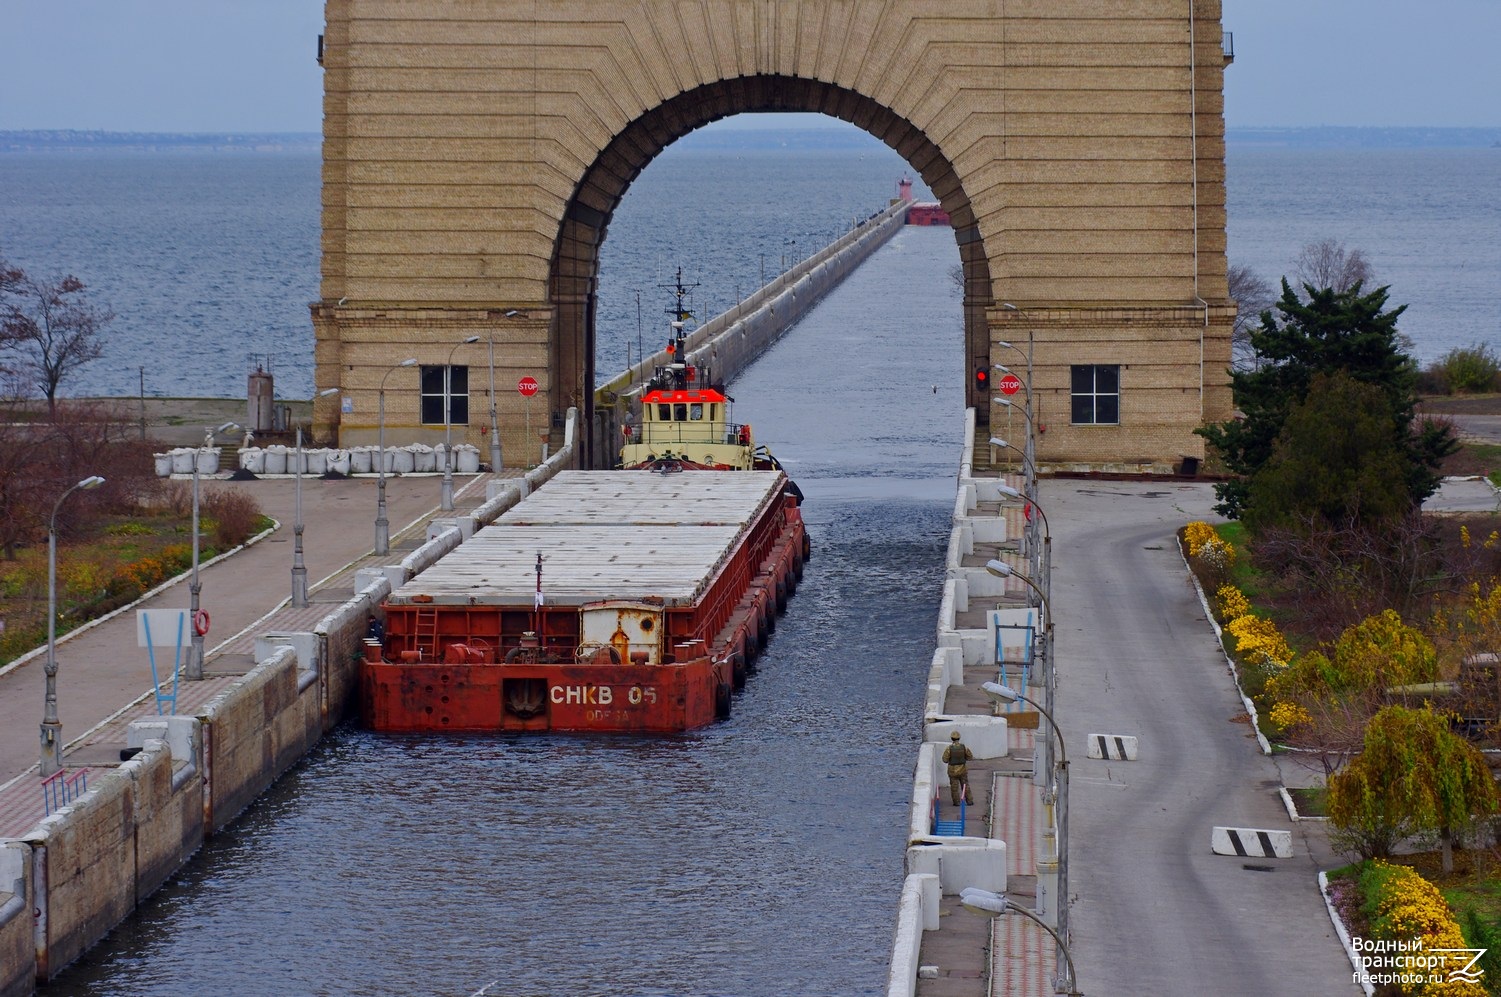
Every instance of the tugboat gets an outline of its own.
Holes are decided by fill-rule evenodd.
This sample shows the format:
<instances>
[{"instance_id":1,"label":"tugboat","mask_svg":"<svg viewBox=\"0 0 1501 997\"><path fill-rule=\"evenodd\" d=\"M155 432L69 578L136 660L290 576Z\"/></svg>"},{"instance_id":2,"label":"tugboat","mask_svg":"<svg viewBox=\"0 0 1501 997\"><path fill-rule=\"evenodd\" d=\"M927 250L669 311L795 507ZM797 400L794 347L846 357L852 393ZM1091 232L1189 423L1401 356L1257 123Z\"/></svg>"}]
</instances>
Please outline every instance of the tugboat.
<instances>
[{"instance_id":1,"label":"tugboat","mask_svg":"<svg viewBox=\"0 0 1501 997\"><path fill-rule=\"evenodd\" d=\"M629 470L652 470L664 472L687 470L743 471L748 470L783 470L767 448L756 444L750 423L732 422L730 408L734 401L708 367L689 362L685 326L692 314L685 306L687 291L679 268L674 290L677 300L672 314L671 333L665 349L669 362L656 367L642 394L640 430L627 425L618 468ZM801 501L801 491L789 482L793 494Z\"/></svg>"}]
</instances>

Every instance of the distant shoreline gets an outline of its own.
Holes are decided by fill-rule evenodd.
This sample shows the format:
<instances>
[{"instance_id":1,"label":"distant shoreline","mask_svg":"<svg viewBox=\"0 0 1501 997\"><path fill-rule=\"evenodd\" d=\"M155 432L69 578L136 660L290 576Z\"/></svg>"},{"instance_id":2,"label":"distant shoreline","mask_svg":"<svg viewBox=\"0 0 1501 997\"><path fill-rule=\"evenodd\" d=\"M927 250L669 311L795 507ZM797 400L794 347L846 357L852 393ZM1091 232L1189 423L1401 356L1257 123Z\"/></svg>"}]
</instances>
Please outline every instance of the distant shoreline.
<instances>
[{"instance_id":1,"label":"distant shoreline","mask_svg":"<svg viewBox=\"0 0 1501 997\"><path fill-rule=\"evenodd\" d=\"M143 153L185 151L240 153L313 152L321 150L321 133L151 133L72 130L0 130L0 153L134 151ZM1227 128L1226 143L1232 149L1262 148L1327 149L1501 148L1501 126L1483 128L1318 126L1314 127L1289 127ZM802 124L786 128L737 128L701 129L683 138L684 148L706 150L845 149L879 141L863 132L831 121L828 126Z\"/></svg>"}]
</instances>

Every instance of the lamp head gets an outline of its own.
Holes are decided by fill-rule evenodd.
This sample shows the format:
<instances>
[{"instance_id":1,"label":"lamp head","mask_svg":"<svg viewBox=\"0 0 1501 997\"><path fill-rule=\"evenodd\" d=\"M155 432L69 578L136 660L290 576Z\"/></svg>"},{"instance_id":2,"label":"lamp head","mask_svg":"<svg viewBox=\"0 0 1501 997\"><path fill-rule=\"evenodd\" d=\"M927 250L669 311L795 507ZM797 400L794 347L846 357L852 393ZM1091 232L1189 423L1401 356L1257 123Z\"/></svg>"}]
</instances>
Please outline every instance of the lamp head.
<instances>
[{"instance_id":1,"label":"lamp head","mask_svg":"<svg viewBox=\"0 0 1501 997\"><path fill-rule=\"evenodd\" d=\"M970 912L990 917L995 917L1005 913L1011 906L1005 895L974 887L967 887L961 891L960 897L961 905Z\"/></svg>"},{"instance_id":2,"label":"lamp head","mask_svg":"<svg viewBox=\"0 0 1501 997\"><path fill-rule=\"evenodd\" d=\"M221 425L214 431L217 434L240 429L239 425L232 420Z\"/></svg>"},{"instance_id":3,"label":"lamp head","mask_svg":"<svg viewBox=\"0 0 1501 997\"><path fill-rule=\"evenodd\" d=\"M1014 703L1019 701L1019 694L1009 687L993 681L983 682L981 687L986 696L994 702L1001 703Z\"/></svg>"},{"instance_id":4,"label":"lamp head","mask_svg":"<svg viewBox=\"0 0 1501 997\"><path fill-rule=\"evenodd\" d=\"M1023 498L1022 494L1012 486L1001 484L996 489L1001 494L1013 498Z\"/></svg>"},{"instance_id":5,"label":"lamp head","mask_svg":"<svg viewBox=\"0 0 1501 997\"><path fill-rule=\"evenodd\" d=\"M1000 577L1009 577L1015 573L1010 565L1003 561L996 559L989 559L985 565L985 570L991 574Z\"/></svg>"},{"instance_id":6,"label":"lamp head","mask_svg":"<svg viewBox=\"0 0 1501 997\"><path fill-rule=\"evenodd\" d=\"M994 364L993 369L1002 373L1012 373L1011 369L1007 365L1001 364Z\"/></svg>"},{"instance_id":7,"label":"lamp head","mask_svg":"<svg viewBox=\"0 0 1501 997\"><path fill-rule=\"evenodd\" d=\"M1008 442L1001 438L997 437L990 437L988 442L992 446L1005 448L1009 446Z\"/></svg>"},{"instance_id":8,"label":"lamp head","mask_svg":"<svg viewBox=\"0 0 1501 997\"><path fill-rule=\"evenodd\" d=\"M472 335L462 340L462 344L470 344L477 343L482 338L477 335Z\"/></svg>"},{"instance_id":9,"label":"lamp head","mask_svg":"<svg viewBox=\"0 0 1501 997\"><path fill-rule=\"evenodd\" d=\"M401 361L397 366L402 367L409 367L417 365L417 358L408 358Z\"/></svg>"},{"instance_id":10,"label":"lamp head","mask_svg":"<svg viewBox=\"0 0 1501 997\"><path fill-rule=\"evenodd\" d=\"M331 388L324 389L318 393L318 397L327 397L334 394L339 393L341 389L337 387L329 387Z\"/></svg>"},{"instance_id":11,"label":"lamp head","mask_svg":"<svg viewBox=\"0 0 1501 997\"><path fill-rule=\"evenodd\" d=\"M94 475L86 478L79 482L76 487L87 490L95 488L103 484L106 479L101 476Z\"/></svg>"}]
</instances>

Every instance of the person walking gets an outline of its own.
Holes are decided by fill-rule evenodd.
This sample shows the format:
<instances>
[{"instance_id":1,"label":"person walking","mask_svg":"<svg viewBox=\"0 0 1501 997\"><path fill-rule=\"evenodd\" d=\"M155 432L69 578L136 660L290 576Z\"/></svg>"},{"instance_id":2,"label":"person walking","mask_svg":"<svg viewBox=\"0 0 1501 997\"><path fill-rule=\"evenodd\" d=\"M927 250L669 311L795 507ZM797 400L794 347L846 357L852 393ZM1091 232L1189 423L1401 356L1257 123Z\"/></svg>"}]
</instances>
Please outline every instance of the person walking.
<instances>
[{"instance_id":1,"label":"person walking","mask_svg":"<svg viewBox=\"0 0 1501 997\"><path fill-rule=\"evenodd\" d=\"M947 767L953 806L958 806L961 801L972 802L968 784L967 762L973 758L971 750L962 743L960 732L954 729L951 734L951 745L944 750L943 759Z\"/></svg>"}]
</instances>

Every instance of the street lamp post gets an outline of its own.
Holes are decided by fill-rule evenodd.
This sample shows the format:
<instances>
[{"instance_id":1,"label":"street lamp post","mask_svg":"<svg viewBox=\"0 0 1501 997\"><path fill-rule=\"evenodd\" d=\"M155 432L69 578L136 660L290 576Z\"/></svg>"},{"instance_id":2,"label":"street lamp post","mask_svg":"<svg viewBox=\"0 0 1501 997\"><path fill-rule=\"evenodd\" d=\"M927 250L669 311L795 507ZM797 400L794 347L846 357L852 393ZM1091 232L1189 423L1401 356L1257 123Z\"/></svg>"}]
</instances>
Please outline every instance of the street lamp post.
<instances>
[{"instance_id":1,"label":"street lamp post","mask_svg":"<svg viewBox=\"0 0 1501 997\"><path fill-rule=\"evenodd\" d=\"M389 552L389 526L385 490L384 431L384 395L386 380L395 369L415 366L418 361L414 358L408 358L389 368L382 379L378 396L378 495L374 553L382 556Z\"/></svg>"},{"instance_id":2,"label":"street lamp post","mask_svg":"<svg viewBox=\"0 0 1501 997\"><path fill-rule=\"evenodd\" d=\"M988 573L1001 577L1014 577L1028 585L1039 596L1043 617L1043 630L1039 642L1044 669L1043 674L1043 685L1047 707L1043 714L1050 716L1053 707L1056 675L1052 641L1051 603L1045 592L1031 579L1012 568L1008 563L992 558L984 565ZM1053 762L1050 740L1045 743L1045 771L1051 771Z\"/></svg>"},{"instance_id":3,"label":"street lamp post","mask_svg":"<svg viewBox=\"0 0 1501 997\"><path fill-rule=\"evenodd\" d=\"M98 475L85 478L66 489L56 501L49 522L48 547L48 622L47 655L44 667L45 677L44 717L40 727L40 774L44 777L53 775L62 768L62 748L61 725L57 708L56 676L58 669L55 652L56 634L56 517L65 499L75 490L96 488L106 480Z\"/></svg>"},{"instance_id":4,"label":"street lamp post","mask_svg":"<svg viewBox=\"0 0 1501 997\"><path fill-rule=\"evenodd\" d=\"M1058 817L1057 829L1058 887L1057 906L1058 942L1060 953L1066 955L1065 940L1069 938L1068 921L1068 884L1069 770L1064 739L1050 711L1027 696L999 683L987 682L981 685L986 695L997 702L1010 702L1019 701L1031 703L1045 716L1058 743L1057 788L1054 795L1057 801Z\"/></svg>"},{"instance_id":5,"label":"street lamp post","mask_svg":"<svg viewBox=\"0 0 1501 997\"><path fill-rule=\"evenodd\" d=\"M1034 912L1013 902L1003 894L999 894L976 887L965 887L960 894L961 905L970 912L993 918L1009 913L1020 913L1038 924L1054 938L1060 958L1056 960L1060 974L1055 981L1055 993L1064 994L1068 997L1084 997L1079 989L1075 967L1061 931L1056 931ZM1062 974L1066 966L1067 978Z\"/></svg>"},{"instance_id":6,"label":"street lamp post","mask_svg":"<svg viewBox=\"0 0 1501 997\"><path fill-rule=\"evenodd\" d=\"M451 438L452 372L454 355L461 346L479 342L480 336L474 335L464 339L451 349L445 369L445 384L444 399L445 429L444 462L440 507L444 511L451 511L455 508L454 503L452 471L453 467Z\"/></svg>"},{"instance_id":7,"label":"street lamp post","mask_svg":"<svg viewBox=\"0 0 1501 997\"><path fill-rule=\"evenodd\" d=\"M302 478L304 458L302 447L302 429L299 424L296 430L296 443L294 525L294 547L293 566L291 570L292 583L291 604L293 608L305 608L309 605L305 563L303 559L303 541L304 525L302 515ZM326 397L337 393L341 390L335 386L319 392L316 397Z\"/></svg>"},{"instance_id":8,"label":"street lamp post","mask_svg":"<svg viewBox=\"0 0 1501 997\"><path fill-rule=\"evenodd\" d=\"M206 428L204 445L195 452L193 464L192 513L192 570L190 584L190 597L189 618L191 626L191 640L188 658L184 670L184 679L196 681L203 679L204 634L198 625L201 587L199 576L200 534L200 465L205 452L213 447L216 435L240 429L239 425L231 421L214 428Z\"/></svg>"}]
</instances>

